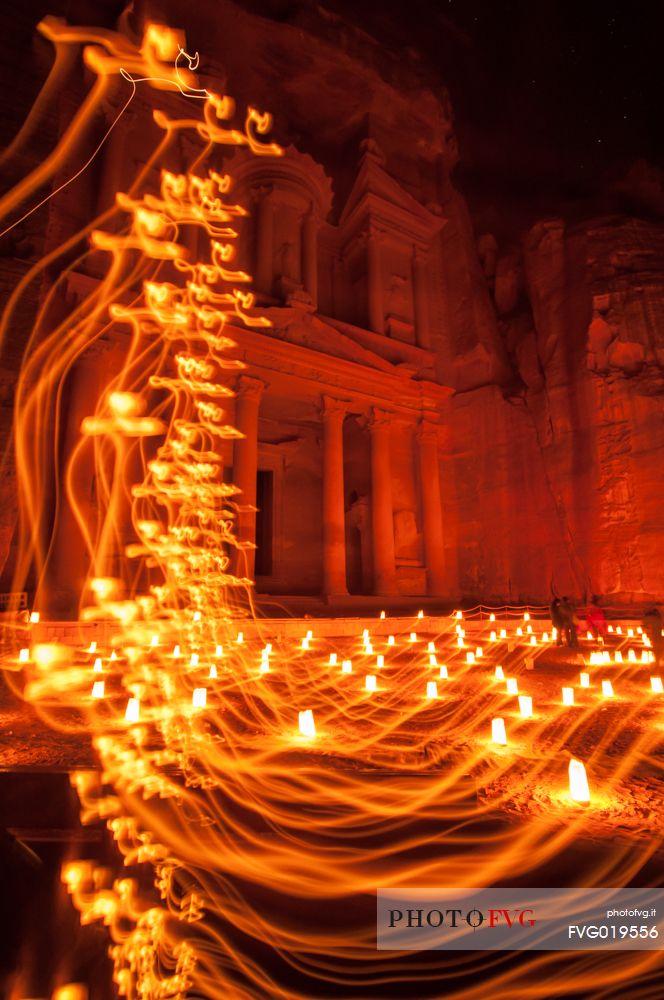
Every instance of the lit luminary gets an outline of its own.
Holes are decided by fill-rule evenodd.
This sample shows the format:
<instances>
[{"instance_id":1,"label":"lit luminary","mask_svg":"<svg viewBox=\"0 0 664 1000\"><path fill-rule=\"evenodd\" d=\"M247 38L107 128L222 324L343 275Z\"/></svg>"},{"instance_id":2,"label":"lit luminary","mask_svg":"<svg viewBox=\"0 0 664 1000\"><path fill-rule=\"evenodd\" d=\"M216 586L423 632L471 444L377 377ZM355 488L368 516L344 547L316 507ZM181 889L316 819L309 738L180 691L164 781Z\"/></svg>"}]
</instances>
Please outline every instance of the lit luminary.
<instances>
[{"instance_id":1,"label":"lit luminary","mask_svg":"<svg viewBox=\"0 0 664 1000\"><path fill-rule=\"evenodd\" d=\"M35 624L39 623L40 619L40 613L35 611L34 611L30 614L30 618L29 620L30 624Z\"/></svg>"},{"instance_id":2,"label":"lit luminary","mask_svg":"<svg viewBox=\"0 0 664 1000\"><path fill-rule=\"evenodd\" d=\"M151 647L156 647L160 644L159 643L158 635L154 634L151 637L150 643Z\"/></svg>"},{"instance_id":3,"label":"lit luminary","mask_svg":"<svg viewBox=\"0 0 664 1000\"><path fill-rule=\"evenodd\" d=\"M301 648L304 650L308 650L310 647L308 638L304 637L301 641Z\"/></svg>"},{"instance_id":4,"label":"lit luminary","mask_svg":"<svg viewBox=\"0 0 664 1000\"><path fill-rule=\"evenodd\" d=\"M415 632L411 632L409 637L409 641L413 643L417 641L417 635Z\"/></svg>"},{"instance_id":5,"label":"lit luminary","mask_svg":"<svg viewBox=\"0 0 664 1000\"><path fill-rule=\"evenodd\" d=\"M623 662L623 658L622 653L619 649L614 652L614 663L621 663Z\"/></svg>"},{"instance_id":6,"label":"lit luminary","mask_svg":"<svg viewBox=\"0 0 664 1000\"><path fill-rule=\"evenodd\" d=\"M459 648L463 648L465 647L465 643L463 637L459 636L458 635L457 642L457 647Z\"/></svg>"},{"instance_id":7,"label":"lit luminary","mask_svg":"<svg viewBox=\"0 0 664 1000\"><path fill-rule=\"evenodd\" d=\"M650 662L650 655L649 651L645 650L643 650L641 654L641 661L642 663L646 663Z\"/></svg>"},{"instance_id":8,"label":"lit luminary","mask_svg":"<svg viewBox=\"0 0 664 1000\"><path fill-rule=\"evenodd\" d=\"M197 708L203 708L206 706L207 698L207 690L204 686L200 688L195 688L192 695L192 707Z\"/></svg>"},{"instance_id":9,"label":"lit luminary","mask_svg":"<svg viewBox=\"0 0 664 1000\"><path fill-rule=\"evenodd\" d=\"M614 694L611 681L607 680L602 680L601 684L602 690L602 697L609 698L614 696Z\"/></svg>"},{"instance_id":10,"label":"lit luminary","mask_svg":"<svg viewBox=\"0 0 664 1000\"><path fill-rule=\"evenodd\" d=\"M29 648L22 648L19 652L19 662L25 663L29 661Z\"/></svg>"},{"instance_id":11,"label":"lit luminary","mask_svg":"<svg viewBox=\"0 0 664 1000\"><path fill-rule=\"evenodd\" d=\"M530 696L520 695L518 700L519 704L520 713L522 717L527 718L532 717L532 697Z\"/></svg>"},{"instance_id":12,"label":"lit luminary","mask_svg":"<svg viewBox=\"0 0 664 1000\"><path fill-rule=\"evenodd\" d=\"M92 654L96 653L97 649L97 642L93 640L90 644L88 648L87 652Z\"/></svg>"},{"instance_id":13,"label":"lit luminary","mask_svg":"<svg viewBox=\"0 0 664 1000\"><path fill-rule=\"evenodd\" d=\"M638 634L642 634L643 632L643 630L641 626L636 627L636 631Z\"/></svg>"},{"instance_id":14,"label":"lit luminary","mask_svg":"<svg viewBox=\"0 0 664 1000\"><path fill-rule=\"evenodd\" d=\"M116 661L117 659L117 654L115 650L112 650L110 657L109 656L110 661Z\"/></svg>"},{"instance_id":15,"label":"lit luminary","mask_svg":"<svg viewBox=\"0 0 664 1000\"><path fill-rule=\"evenodd\" d=\"M427 651L430 653L434 653L436 652L436 648L435 643L434 641L430 641L428 642Z\"/></svg>"},{"instance_id":16,"label":"lit luminary","mask_svg":"<svg viewBox=\"0 0 664 1000\"><path fill-rule=\"evenodd\" d=\"M494 718L492 721L492 743L500 745L506 745L507 743L504 719L502 718Z\"/></svg>"},{"instance_id":17,"label":"lit luminary","mask_svg":"<svg viewBox=\"0 0 664 1000\"><path fill-rule=\"evenodd\" d=\"M243 644L244 642L244 635L242 631L237 632L236 643L239 644Z\"/></svg>"},{"instance_id":18,"label":"lit luminary","mask_svg":"<svg viewBox=\"0 0 664 1000\"><path fill-rule=\"evenodd\" d=\"M428 681L426 688L426 695L427 699L438 699L438 692L437 685L436 681Z\"/></svg>"},{"instance_id":19,"label":"lit luminary","mask_svg":"<svg viewBox=\"0 0 664 1000\"><path fill-rule=\"evenodd\" d=\"M395 644L395 639L394 635L390 635L388 636L387 645L390 646L394 646Z\"/></svg>"},{"instance_id":20,"label":"lit luminary","mask_svg":"<svg viewBox=\"0 0 664 1000\"><path fill-rule=\"evenodd\" d=\"M562 687L562 701L563 705L568 706L574 706L574 689L571 687Z\"/></svg>"},{"instance_id":21,"label":"lit luminary","mask_svg":"<svg viewBox=\"0 0 664 1000\"><path fill-rule=\"evenodd\" d=\"M96 673L102 672L102 659L98 657L94 659L93 670Z\"/></svg>"},{"instance_id":22,"label":"lit luminary","mask_svg":"<svg viewBox=\"0 0 664 1000\"><path fill-rule=\"evenodd\" d=\"M352 673L352 660L344 660L342 663L342 672L348 674Z\"/></svg>"},{"instance_id":23,"label":"lit luminary","mask_svg":"<svg viewBox=\"0 0 664 1000\"><path fill-rule=\"evenodd\" d=\"M496 618L495 613L491 613L489 617L490 622L495 622Z\"/></svg>"},{"instance_id":24,"label":"lit luminary","mask_svg":"<svg viewBox=\"0 0 664 1000\"><path fill-rule=\"evenodd\" d=\"M423 610L419 610L418 613L417 617L421 620L424 616L424 612Z\"/></svg>"},{"instance_id":25,"label":"lit luminary","mask_svg":"<svg viewBox=\"0 0 664 1000\"><path fill-rule=\"evenodd\" d=\"M337 664L337 653L335 652L331 652L329 658L329 665L333 666Z\"/></svg>"},{"instance_id":26,"label":"lit luminary","mask_svg":"<svg viewBox=\"0 0 664 1000\"><path fill-rule=\"evenodd\" d=\"M372 645L371 643L367 643L365 647L364 651L366 655L373 655L374 650Z\"/></svg>"},{"instance_id":27,"label":"lit luminary","mask_svg":"<svg viewBox=\"0 0 664 1000\"><path fill-rule=\"evenodd\" d=\"M603 650L601 658L603 663L608 664L610 664L611 660L610 652L607 650Z\"/></svg>"},{"instance_id":28,"label":"lit luminary","mask_svg":"<svg viewBox=\"0 0 664 1000\"><path fill-rule=\"evenodd\" d=\"M612 625L609 625L607 630L609 633L613 633L614 631L614 629Z\"/></svg>"},{"instance_id":29,"label":"lit luminary","mask_svg":"<svg viewBox=\"0 0 664 1000\"><path fill-rule=\"evenodd\" d=\"M525 621L529 621L530 619L530 614L527 612L525 612L523 616L523 620Z\"/></svg>"},{"instance_id":30,"label":"lit luminary","mask_svg":"<svg viewBox=\"0 0 664 1000\"><path fill-rule=\"evenodd\" d=\"M466 654L466 663L469 665L473 665L475 662L475 655L472 651L468 651Z\"/></svg>"},{"instance_id":31,"label":"lit luminary","mask_svg":"<svg viewBox=\"0 0 664 1000\"><path fill-rule=\"evenodd\" d=\"M181 654L180 648L179 644L176 644L173 650L173 654L172 654L174 658L179 658Z\"/></svg>"},{"instance_id":32,"label":"lit luminary","mask_svg":"<svg viewBox=\"0 0 664 1000\"><path fill-rule=\"evenodd\" d=\"M369 640L369 629L365 628L362 633L362 637L365 642Z\"/></svg>"},{"instance_id":33,"label":"lit luminary","mask_svg":"<svg viewBox=\"0 0 664 1000\"><path fill-rule=\"evenodd\" d=\"M128 699L125 714L125 721L132 723L136 723L139 721L140 713L140 702L138 698L132 697Z\"/></svg>"},{"instance_id":34,"label":"lit luminary","mask_svg":"<svg viewBox=\"0 0 664 1000\"><path fill-rule=\"evenodd\" d=\"M634 629L632 628L628 628L627 633L628 637L634 637Z\"/></svg>"},{"instance_id":35,"label":"lit luminary","mask_svg":"<svg viewBox=\"0 0 664 1000\"><path fill-rule=\"evenodd\" d=\"M553 626L551 633L552 641L557 641L558 637L558 630L554 627Z\"/></svg>"},{"instance_id":36,"label":"lit luminary","mask_svg":"<svg viewBox=\"0 0 664 1000\"><path fill-rule=\"evenodd\" d=\"M461 611L457 611L456 614L456 619L459 620L463 619L463 615Z\"/></svg>"},{"instance_id":37,"label":"lit luminary","mask_svg":"<svg viewBox=\"0 0 664 1000\"><path fill-rule=\"evenodd\" d=\"M499 635L501 639L506 638L507 636L507 630L504 628L500 630Z\"/></svg>"},{"instance_id":38,"label":"lit luminary","mask_svg":"<svg viewBox=\"0 0 664 1000\"><path fill-rule=\"evenodd\" d=\"M622 630L621 626L617 626L616 629L616 634L622 635Z\"/></svg>"},{"instance_id":39,"label":"lit luminary","mask_svg":"<svg viewBox=\"0 0 664 1000\"><path fill-rule=\"evenodd\" d=\"M377 680L375 675L365 675L365 689L369 692L373 692L377 690Z\"/></svg>"},{"instance_id":40,"label":"lit luminary","mask_svg":"<svg viewBox=\"0 0 664 1000\"><path fill-rule=\"evenodd\" d=\"M201 621L202 616L200 610L198 610L194 612L193 616L193 620L196 621Z\"/></svg>"},{"instance_id":41,"label":"lit luminary","mask_svg":"<svg viewBox=\"0 0 664 1000\"><path fill-rule=\"evenodd\" d=\"M270 672L270 667L269 660L266 658L261 661L259 669L261 673L266 673Z\"/></svg>"},{"instance_id":42,"label":"lit luminary","mask_svg":"<svg viewBox=\"0 0 664 1000\"><path fill-rule=\"evenodd\" d=\"M532 634L533 630L532 624L531 626L530 624L526 627L526 631L528 634Z\"/></svg>"},{"instance_id":43,"label":"lit luminary","mask_svg":"<svg viewBox=\"0 0 664 1000\"><path fill-rule=\"evenodd\" d=\"M383 668L384 666L384 655L382 654L378 654L376 660L376 664L377 668Z\"/></svg>"},{"instance_id":44,"label":"lit luminary","mask_svg":"<svg viewBox=\"0 0 664 1000\"><path fill-rule=\"evenodd\" d=\"M590 688L590 675L583 671L580 675L580 686L583 688Z\"/></svg>"},{"instance_id":45,"label":"lit luminary","mask_svg":"<svg viewBox=\"0 0 664 1000\"><path fill-rule=\"evenodd\" d=\"M386 613L383 609L380 613L380 619L383 620L386 618Z\"/></svg>"},{"instance_id":46,"label":"lit luminary","mask_svg":"<svg viewBox=\"0 0 664 1000\"><path fill-rule=\"evenodd\" d=\"M651 686L651 691L654 693L660 694L664 693L664 688L662 678L658 676L654 676L650 678Z\"/></svg>"},{"instance_id":47,"label":"lit luminary","mask_svg":"<svg viewBox=\"0 0 664 1000\"><path fill-rule=\"evenodd\" d=\"M530 645L532 646L536 646L537 644L537 639L535 635L532 635L530 639Z\"/></svg>"},{"instance_id":48,"label":"lit luminary","mask_svg":"<svg viewBox=\"0 0 664 1000\"><path fill-rule=\"evenodd\" d=\"M518 695L518 683L516 678L508 678L506 681L506 688L507 694L512 695Z\"/></svg>"},{"instance_id":49,"label":"lit luminary","mask_svg":"<svg viewBox=\"0 0 664 1000\"><path fill-rule=\"evenodd\" d=\"M588 803L590 800L589 788L585 768L583 763L575 759L571 759L569 765L569 788L571 800L582 803Z\"/></svg>"},{"instance_id":50,"label":"lit luminary","mask_svg":"<svg viewBox=\"0 0 664 1000\"><path fill-rule=\"evenodd\" d=\"M199 654L197 653L192 653L190 657L190 665L193 666L198 666L199 664Z\"/></svg>"},{"instance_id":51,"label":"lit luminary","mask_svg":"<svg viewBox=\"0 0 664 1000\"><path fill-rule=\"evenodd\" d=\"M542 635L542 642L544 643L548 643L549 641L549 637L548 632L543 632Z\"/></svg>"},{"instance_id":52,"label":"lit luminary","mask_svg":"<svg viewBox=\"0 0 664 1000\"><path fill-rule=\"evenodd\" d=\"M299 712L298 718L299 726L299 734L307 738L313 738L316 736L316 732L314 718L312 709Z\"/></svg>"},{"instance_id":53,"label":"lit luminary","mask_svg":"<svg viewBox=\"0 0 664 1000\"><path fill-rule=\"evenodd\" d=\"M313 638L313 632L312 630L308 630L306 634L306 637L310 642Z\"/></svg>"},{"instance_id":54,"label":"lit luminary","mask_svg":"<svg viewBox=\"0 0 664 1000\"><path fill-rule=\"evenodd\" d=\"M437 659L436 654L432 653L429 656L429 665L432 666L436 666L437 664Z\"/></svg>"},{"instance_id":55,"label":"lit luminary","mask_svg":"<svg viewBox=\"0 0 664 1000\"><path fill-rule=\"evenodd\" d=\"M215 664L211 664L209 672L209 675L208 675L210 679L216 679L218 676L217 666Z\"/></svg>"},{"instance_id":56,"label":"lit luminary","mask_svg":"<svg viewBox=\"0 0 664 1000\"><path fill-rule=\"evenodd\" d=\"M272 652L272 643L267 643L265 647L265 649L270 655Z\"/></svg>"},{"instance_id":57,"label":"lit luminary","mask_svg":"<svg viewBox=\"0 0 664 1000\"><path fill-rule=\"evenodd\" d=\"M444 679L448 679L448 670L446 665L441 665L439 669L439 678Z\"/></svg>"},{"instance_id":58,"label":"lit luminary","mask_svg":"<svg viewBox=\"0 0 664 1000\"><path fill-rule=\"evenodd\" d=\"M483 655L483 648L481 647L476 647L475 654L476 658L481 658Z\"/></svg>"},{"instance_id":59,"label":"lit luminary","mask_svg":"<svg viewBox=\"0 0 664 1000\"><path fill-rule=\"evenodd\" d=\"M593 632L587 631L586 635L586 639L588 640L592 640L594 637L592 633Z\"/></svg>"},{"instance_id":60,"label":"lit luminary","mask_svg":"<svg viewBox=\"0 0 664 1000\"><path fill-rule=\"evenodd\" d=\"M102 681L95 681L92 688L91 697L96 699L100 699L104 697L105 691L105 683L102 679Z\"/></svg>"},{"instance_id":61,"label":"lit luminary","mask_svg":"<svg viewBox=\"0 0 664 1000\"><path fill-rule=\"evenodd\" d=\"M497 634L495 630L491 631L489 639L490 642L496 642L497 640Z\"/></svg>"},{"instance_id":62,"label":"lit luminary","mask_svg":"<svg viewBox=\"0 0 664 1000\"><path fill-rule=\"evenodd\" d=\"M505 679L504 671L502 665L497 665L495 669L495 678L501 680Z\"/></svg>"},{"instance_id":63,"label":"lit luminary","mask_svg":"<svg viewBox=\"0 0 664 1000\"><path fill-rule=\"evenodd\" d=\"M631 662L636 662L636 654L634 650L629 648L628 653L628 661Z\"/></svg>"},{"instance_id":64,"label":"lit luminary","mask_svg":"<svg viewBox=\"0 0 664 1000\"><path fill-rule=\"evenodd\" d=\"M516 635L519 636L523 636L523 630L519 625L516 630Z\"/></svg>"}]
</instances>

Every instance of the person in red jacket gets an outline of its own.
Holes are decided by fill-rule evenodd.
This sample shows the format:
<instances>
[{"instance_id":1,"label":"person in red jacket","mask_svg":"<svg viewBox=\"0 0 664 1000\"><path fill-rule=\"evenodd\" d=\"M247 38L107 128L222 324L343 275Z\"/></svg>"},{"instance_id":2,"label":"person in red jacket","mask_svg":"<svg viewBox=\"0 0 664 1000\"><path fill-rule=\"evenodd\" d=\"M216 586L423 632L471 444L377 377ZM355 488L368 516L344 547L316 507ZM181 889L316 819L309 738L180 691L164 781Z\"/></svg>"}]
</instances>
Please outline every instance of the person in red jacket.
<instances>
[{"instance_id":1,"label":"person in red jacket","mask_svg":"<svg viewBox=\"0 0 664 1000\"><path fill-rule=\"evenodd\" d=\"M591 632L596 639L605 638L607 634L607 622L603 609L599 606L597 597L594 594L586 610L586 620L587 630Z\"/></svg>"}]
</instances>

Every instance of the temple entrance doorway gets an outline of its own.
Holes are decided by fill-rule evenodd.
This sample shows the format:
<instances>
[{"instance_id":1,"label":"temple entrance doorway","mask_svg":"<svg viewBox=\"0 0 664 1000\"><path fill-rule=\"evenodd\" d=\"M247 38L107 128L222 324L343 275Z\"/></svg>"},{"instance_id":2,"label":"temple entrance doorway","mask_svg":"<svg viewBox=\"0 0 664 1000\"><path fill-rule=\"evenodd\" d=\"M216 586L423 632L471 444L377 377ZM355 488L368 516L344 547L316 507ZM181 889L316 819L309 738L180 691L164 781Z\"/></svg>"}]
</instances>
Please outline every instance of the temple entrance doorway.
<instances>
[{"instance_id":1,"label":"temple entrance doorway","mask_svg":"<svg viewBox=\"0 0 664 1000\"><path fill-rule=\"evenodd\" d=\"M363 595L372 593L372 569L369 512L370 478L370 440L365 419L350 415L345 420L343 430L346 566L347 587L350 595Z\"/></svg>"}]
</instances>

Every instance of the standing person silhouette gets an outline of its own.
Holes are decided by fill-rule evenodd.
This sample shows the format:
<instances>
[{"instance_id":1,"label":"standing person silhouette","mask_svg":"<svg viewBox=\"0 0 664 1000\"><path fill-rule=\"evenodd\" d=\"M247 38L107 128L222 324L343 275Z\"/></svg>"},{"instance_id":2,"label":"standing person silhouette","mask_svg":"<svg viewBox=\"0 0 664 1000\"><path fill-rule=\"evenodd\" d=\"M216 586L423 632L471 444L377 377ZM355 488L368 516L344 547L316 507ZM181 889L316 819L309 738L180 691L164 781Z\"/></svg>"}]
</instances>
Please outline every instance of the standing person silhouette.
<instances>
[{"instance_id":1,"label":"standing person silhouette","mask_svg":"<svg viewBox=\"0 0 664 1000\"><path fill-rule=\"evenodd\" d=\"M557 639L557 646L563 646L564 630L564 618L561 609L561 603L560 598L554 597L550 605L550 614L552 625L556 629Z\"/></svg>"},{"instance_id":2,"label":"standing person silhouette","mask_svg":"<svg viewBox=\"0 0 664 1000\"><path fill-rule=\"evenodd\" d=\"M578 648L577 621L576 610L573 604L566 595L561 599L560 608L563 620L563 626L565 633L568 646L572 648Z\"/></svg>"}]
</instances>

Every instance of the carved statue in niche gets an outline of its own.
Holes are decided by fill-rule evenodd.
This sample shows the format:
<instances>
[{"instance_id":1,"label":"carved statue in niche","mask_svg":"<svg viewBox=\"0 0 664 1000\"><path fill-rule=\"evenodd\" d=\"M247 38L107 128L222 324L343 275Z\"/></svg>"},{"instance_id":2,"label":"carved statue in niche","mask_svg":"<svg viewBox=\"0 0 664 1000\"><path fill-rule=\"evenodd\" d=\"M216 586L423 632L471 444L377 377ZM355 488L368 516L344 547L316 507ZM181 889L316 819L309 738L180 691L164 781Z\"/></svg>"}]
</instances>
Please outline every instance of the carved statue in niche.
<instances>
[{"instance_id":1,"label":"carved statue in niche","mask_svg":"<svg viewBox=\"0 0 664 1000\"><path fill-rule=\"evenodd\" d=\"M407 509L394 512L395 556L407 559L416 559L418 555L418 535L416 517L414 511Z\"/></svg>"},{"instance_id":2,"label":"carved statue in niche","mask_svg":"<svg viewBox=\"0 0 664 1000\"><path fill-rule=\"evenodd\" d=\"M277 251L276 257L277 273L281 278L287 278L294 282L297 276L297 260L296 256L295 245L292 240L286 240L281 245Z\"/></svg>"},{"instance_id":3,"label":"carved statue in niche","mask_svg":"<svg viewBox=\"0 0 664 1000\"><path fill-rule=\"evenodd\" d=\"M408 285L407 278L395 273L391 275L387 303L388 307L387 311L390 316L406 320L408 316Z\"/></svg>"}]
</instances>

